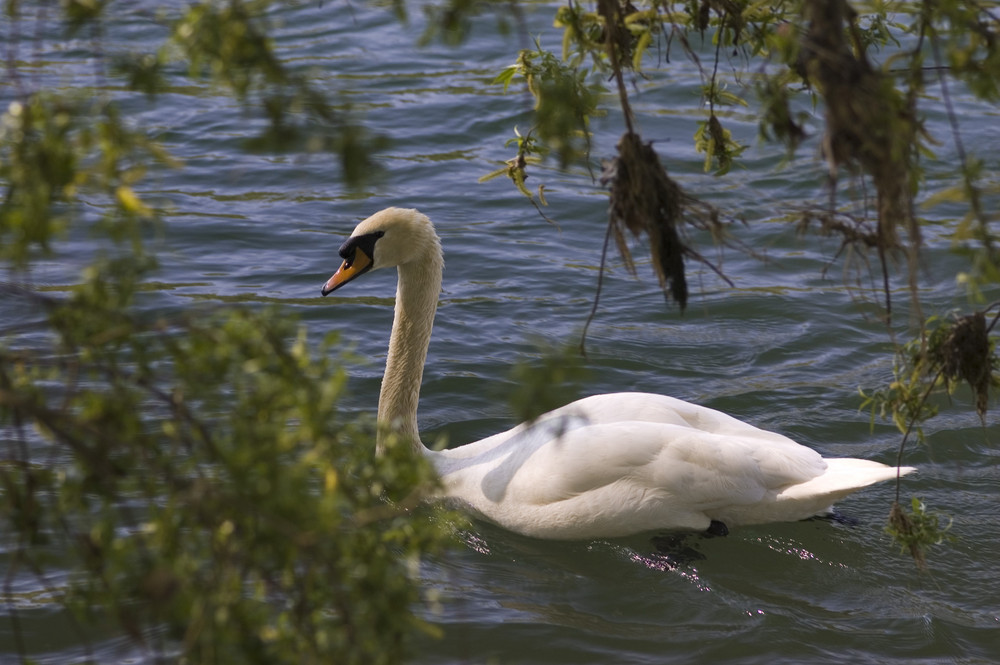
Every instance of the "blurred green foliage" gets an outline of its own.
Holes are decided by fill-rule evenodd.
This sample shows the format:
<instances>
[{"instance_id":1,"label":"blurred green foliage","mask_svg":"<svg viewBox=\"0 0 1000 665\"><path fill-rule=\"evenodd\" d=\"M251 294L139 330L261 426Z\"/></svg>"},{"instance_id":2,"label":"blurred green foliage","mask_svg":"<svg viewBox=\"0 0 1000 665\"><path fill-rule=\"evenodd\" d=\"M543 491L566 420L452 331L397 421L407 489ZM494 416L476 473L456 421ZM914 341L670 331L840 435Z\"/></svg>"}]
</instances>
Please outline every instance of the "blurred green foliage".
<instances>
[{"instance_id":1,"label":"blurred green foliage","mask_svg":"<svg viewBox=\"0 0 1000 665\"><path fill-rule=\"evenodd\" d=\"M157 659L176 652L186 662L219 663L394 663L403 659L407 635L424 626L412 613L420 597L414 574L421 555L444 548L453 534L447 516L418 500L436 485L432 469L403 445L389 446L385 455L374 457L373 427L341 419L335 408L346 378L329 340L312 354L303 330L278 311L230 310L173 319L141 320L107 295L120 284L113 276L95 270L68 300L33 297L48 313L58 352L7 348L0 352L0 417L9 434L0 475L9 567L44 577L48 564L56 560L76 571L58 597L83 626L107 613Z\"/></svg>"},{"instance_id":2,"label":"blurred green foliage","mask_svg":"<svg viewBox=\"0 0 1000 665\"><path fill-rule=\"evenodd\" d=\"M580 398L580 387L586 384L589 373L576 346L556 347L540 342L536 345L538 350L529 357L516 363L510 370L510 382L513 386L505 396L517 422L529 422L546 413Z\"/></svg>"},{"instance_id":3,"label":"blurred green foliage","mask_svg":"<svg viewBox=\"0 0 1000 665\"><path fill-rule=\"evenodd\" d=\"M952 542L956 539L949 531L952 524L950 519L945 527L941 525L941 516L937 513L928 511L925 504L916 497L912 497L910 512L906 512L897 501L893 504L886 530L900 546L902 551L908 551L920 569L927 568L925 552L927 547L947 541Z\"/></svg>"},{"instance_id":4,"label":"blurred green foliage","mask_svg":"<svg viewBox=\"0 0 1000 665\"><path fill-rule=\"evenodd\" d=\"M102 100L86 99L83 94L57 94L40 91L9 103L0 120L0 179L5 185L5 195L0 202L0 258L19 270L27 268L32 258L50 254L52 245L66 229L79 203L79 193L84 190L99 193L107 204L98 224L101 230L117 241L131 240L130 250L137 255L143 254L140 238L144 223L151 219L151 211L136 195L133 186L144 174L151 163L174 163L162 148L126 125L115 105Z\"/></svg>"},{"instance_id":5,"label":"blurred green foliage","mask_svg":"<svg viewBox=\"0 0 1000 665\"><path fill-rule=\"evenodd\" d=\"M417 571L421 557L452 544L455 516L423 500L437 485L429 463L391 441L384 455L374 456L374 424L343 418L336 409L346 379L334 337L312 345L302 327L281 310L226 309L157 314L142 306L144 284L157 270L146 241L167 224L141 193L148 170L181 166L96 85L70 94L36 89L9 63L7 87L17 93L0 118L0 260L13 281L0 284L0 296L22 302L31 325L0 326L0 528L5 573L0 588L6 623L22 662L33 662L23 631L19 580L28 579L71 617L83 642L100 639L101 630L112 623L152 662L219 663L399 663L414 631L435 631L415 615L422 600ZM367 144L299 74L287 71L267 37L263 2L194 3L176 10L168 43L153 55L97 58L101 77L117 77L138 94L154 95L166 85L165 62L181 59L193 76L210 78L268 119L273 137L301 131L342 155L348 182L366 172ZM11 63L30 60L32 22L60 21L66 34L99 28L113 2L75 0L57 4L5 3L6 30L22 38L6 46ZM36 260L60 257L60 241L68 234L91 233L95 250L76 284L57 296L26 286Z\"/></svg>"}]
</instances>

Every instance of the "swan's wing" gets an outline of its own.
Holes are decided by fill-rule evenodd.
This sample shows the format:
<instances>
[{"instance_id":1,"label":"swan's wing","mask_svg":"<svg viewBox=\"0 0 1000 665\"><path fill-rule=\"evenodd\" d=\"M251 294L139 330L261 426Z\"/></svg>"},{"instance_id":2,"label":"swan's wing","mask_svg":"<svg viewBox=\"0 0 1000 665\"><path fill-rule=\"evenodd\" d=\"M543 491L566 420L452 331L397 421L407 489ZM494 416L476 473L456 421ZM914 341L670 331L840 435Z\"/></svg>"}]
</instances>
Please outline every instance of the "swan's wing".
<instances>
[{"instance_id":1,"label":"swan's wing","mask_svg":"<svg viewBox=\"0 0 1000 665\"><path fill-rule=\"evenodd\" d=\"M632 484L651 494L672 497L703 509L720 505L758 502L767 491L806 481L823 473L827 465L818 453L797 444L773 446L753 438L722 435L677 425L639 422L619 422L574 428L549 441L513 464L499 466L493 470L496 480L517 486L515 495L533 503L544 504L567 499L616 483Z\"/></svg>"},{"instance_id":2,"label":"swan's wing","mask_svg":"<svg viewBox=\"0 0 1000 665\"><path fill-rule=\"evenodd\" d=\"M794 447L800 447L797 443L778 433L760 429L720 411L660 394L632 392L621 392L595 395L578 400L553 411L550 415L575 415L586 418L591 424L600 424L635 421L687 426L700 431L769 441Z\"/></svg>"},{"instance_id":3,"label":"swan's wing","mask_svg":"<svg viewBox=\"0 0 1000 665\"><path fill-rule=\"evenodd\" d=\"M568 405L551 413L565 419L570 414L583 419L591 426L567 433L573 445L575 461L587 466L588 455L604 459L611 477L622 470L631 469L634 476L641 467L650 476L643 479L658 487L684 487L685 495L692 496L696 488L703 488L706 499L717 494L743 496L757 500L758 489L771 490L807 481L823 473L827 465L819 454L778 433L760 429L719 411L666 396L646 393L614 393L591 396ZM585 484L592 475L578 469L576 477ZM715 482L723 491L714 489Z\"/></svg>"},{"instance_id":4,"label":"swan's wing","mask_svg":"<svg viewBox=\"0 0 1000 665\"><path fill-rule=\"evenodd\" d=\"M637 392L624 392L593 395L570 403L542 415L531 423L524 423L476 442L445 451L447 456L452 459L478 457L485 451L509 445L508 441L515 438L536 440L547 431L557 431L568 428L566 423L597 425L630 422L640 422L668 424L691 428L698 431L768 441L775 445L798 449L800 445L785 436L755 427L719 411L663 395Z\"/></svg>"},{"instance_id":5,"label":"swan's wing","mask_svg":"<svg viewBox=\"0 0 1000 665\"><path fill-rule=\"evenodd\" d=\"M460 500L489 520L525 534L553 538L578 538L618 535L661 528L707 529L711 515L732 514L731 509L757 505L790 486L807 481L823 473L827 465L819 454L780 435L758 429L712 410L667 398L634 404L631 413L644 415L648 420L624 421L612 415L617 400L597 396L560 408L536 421L482 441L434 456L449 496Z\"/></svg>"}]
</instances>

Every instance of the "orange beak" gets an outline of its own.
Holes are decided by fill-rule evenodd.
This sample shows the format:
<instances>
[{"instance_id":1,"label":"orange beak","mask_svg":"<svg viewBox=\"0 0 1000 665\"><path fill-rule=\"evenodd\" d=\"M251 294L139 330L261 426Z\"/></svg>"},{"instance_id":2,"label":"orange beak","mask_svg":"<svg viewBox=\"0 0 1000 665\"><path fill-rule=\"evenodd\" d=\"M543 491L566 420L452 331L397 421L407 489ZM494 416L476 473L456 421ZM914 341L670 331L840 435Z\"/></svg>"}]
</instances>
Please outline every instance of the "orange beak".
<instances>
[{"instance_id":1,"label":"orange beak","mask_svg":"<svg viewBox=\"0 0 1000 665\"><path fill-rule=\"evenodd\" d=\"M325 296L369 270L373 264L372 260L362 249L358 248L353 253L353 255L344 261L340 267L330 279L324 285L321 292L323 296Z\"/></svg>"}]
</instances>

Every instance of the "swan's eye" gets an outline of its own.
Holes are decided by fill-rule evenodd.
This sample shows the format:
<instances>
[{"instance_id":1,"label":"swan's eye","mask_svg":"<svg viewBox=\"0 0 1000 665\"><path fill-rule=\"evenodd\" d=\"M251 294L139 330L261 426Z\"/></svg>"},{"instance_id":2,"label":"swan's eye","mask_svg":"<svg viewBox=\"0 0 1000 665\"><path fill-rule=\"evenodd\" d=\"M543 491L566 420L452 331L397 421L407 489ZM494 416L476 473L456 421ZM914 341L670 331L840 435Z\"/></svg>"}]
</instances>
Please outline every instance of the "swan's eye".
<instances>
[{"instance_id":1,"label":"swan's eye","mask_svg":"<svg viewBox=\"0 0 1000 665\"><path fill-rule=\"evenodd\" d=\"M341 246L339 250L340 257L345 260L348 267L353 265L357 251L362 251L369 259L374 256L374 247L377 240L386 234L382 230L348 238Z\"/></svg>"}]
</instances>

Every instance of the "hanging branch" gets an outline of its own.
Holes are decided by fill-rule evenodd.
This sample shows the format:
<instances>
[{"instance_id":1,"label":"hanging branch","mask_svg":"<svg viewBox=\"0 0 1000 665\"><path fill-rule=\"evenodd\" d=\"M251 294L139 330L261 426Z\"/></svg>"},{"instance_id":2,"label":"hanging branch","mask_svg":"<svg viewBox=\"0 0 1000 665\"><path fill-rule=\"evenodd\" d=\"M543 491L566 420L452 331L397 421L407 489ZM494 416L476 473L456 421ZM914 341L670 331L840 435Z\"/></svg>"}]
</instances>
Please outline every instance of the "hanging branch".
<instances>
[{"instance_id":1,"label":"hanging branch","mask_svg":"<svg viewBox=\"0 0 1000 665\"><path fill-rule=\"evenodd\" d=\"M707 265L728 282L720 270L687 245L681 235L682 224L686 223L696 228L707 229L718 239L723 238L723 228L718 211L712 206L686 194L668 174L652 145L638 134L624 79L623 53L631 52L632 34L623 27L622 9L616 0L598 0L598 11L604 22L605 52L615 81L626 129L617 146L617 156L605 162L599 182L609 188L609 220L601 256L597 291L583 332L580 347L584 352L586 332L596 313L602 285L610 237L614 239L620 256L627 270L635 277L635 265L628 244L628 237L648 239L653 266L666 298L676 301L683 312L688 300L688 288L684 262L686 257Z\"/></svg>"}]
</instances>

